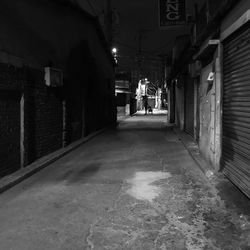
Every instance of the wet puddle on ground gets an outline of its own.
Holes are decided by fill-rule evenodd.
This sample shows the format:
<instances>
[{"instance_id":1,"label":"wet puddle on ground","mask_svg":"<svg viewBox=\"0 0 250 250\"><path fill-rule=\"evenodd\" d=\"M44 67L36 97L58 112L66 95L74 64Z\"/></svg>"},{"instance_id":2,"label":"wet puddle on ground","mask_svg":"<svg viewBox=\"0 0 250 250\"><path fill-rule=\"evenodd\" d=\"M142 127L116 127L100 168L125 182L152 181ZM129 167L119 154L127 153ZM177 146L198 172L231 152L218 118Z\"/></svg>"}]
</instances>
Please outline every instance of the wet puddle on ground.
<instances>
[{"instance_id":1,"label":"wet puddle on ground","mask_svg":"<svg viewBox=\"0 0 250 250\"><path fill-rule=\"evenodd\" d=\"M170 176L171 178L171 174L167 172L157 171L156 172L152 171L146 171L148 172L139 171L141 172L136 172L136 173L133 178L127 180L127 182L130 186L130 187L127 191L128 194L135 198L140 200L144 200L152 202L155 198L161 194L162 190L161 186L156 182L169 178Z\"/></svg>"}]
</instances>

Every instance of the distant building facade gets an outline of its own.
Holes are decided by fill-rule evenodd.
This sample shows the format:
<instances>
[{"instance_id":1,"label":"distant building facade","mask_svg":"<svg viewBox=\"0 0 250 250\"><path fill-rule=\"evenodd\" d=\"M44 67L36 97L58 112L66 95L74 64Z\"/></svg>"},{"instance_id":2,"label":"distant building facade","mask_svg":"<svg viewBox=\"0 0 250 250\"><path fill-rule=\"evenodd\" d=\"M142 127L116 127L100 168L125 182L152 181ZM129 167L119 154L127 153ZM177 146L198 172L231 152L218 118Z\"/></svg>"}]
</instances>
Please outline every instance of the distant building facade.
<instances>
[{"instance_id":1,"label":"distant building facade","mask_svg":"<svg viewBox=\"0 0 250 250\"><path fill-rule=\"evenodd\" d=\"M118 117L121 117L130 115L132 111L131 110L132 106L131 99L132 98L130 74L128 72L124 71L117 71L115 75L115 87L116 99L117 113Z\"/></svg>"}]
</instances>

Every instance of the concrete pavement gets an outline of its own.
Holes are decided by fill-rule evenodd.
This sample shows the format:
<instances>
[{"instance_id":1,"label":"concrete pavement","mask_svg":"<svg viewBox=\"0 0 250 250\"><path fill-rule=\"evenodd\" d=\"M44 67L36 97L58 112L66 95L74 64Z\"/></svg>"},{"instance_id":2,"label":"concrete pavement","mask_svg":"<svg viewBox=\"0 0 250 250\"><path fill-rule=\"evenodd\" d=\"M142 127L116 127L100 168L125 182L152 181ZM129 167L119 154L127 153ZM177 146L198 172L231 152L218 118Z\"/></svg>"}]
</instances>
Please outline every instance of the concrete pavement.
<instances>
[{"instance_id":1,"label":"concrete pavement","mask_svg":"<svg viewBox=\"0 0 250 250\"><path fill-rule=\"evenodd\" d=\"M116 130L106 132L86 143L33 176L0 195L0 250L7 250L48 250L67 249L71 250L94 249L141 249L145 250L162 249L184 250L213 249L250 249L250 201L229 182L219 175L209 180L203 173L189 154L178 137L166 123L166 115L144 115L140 114L122 121Z\"/></svg>"}]
</instances>

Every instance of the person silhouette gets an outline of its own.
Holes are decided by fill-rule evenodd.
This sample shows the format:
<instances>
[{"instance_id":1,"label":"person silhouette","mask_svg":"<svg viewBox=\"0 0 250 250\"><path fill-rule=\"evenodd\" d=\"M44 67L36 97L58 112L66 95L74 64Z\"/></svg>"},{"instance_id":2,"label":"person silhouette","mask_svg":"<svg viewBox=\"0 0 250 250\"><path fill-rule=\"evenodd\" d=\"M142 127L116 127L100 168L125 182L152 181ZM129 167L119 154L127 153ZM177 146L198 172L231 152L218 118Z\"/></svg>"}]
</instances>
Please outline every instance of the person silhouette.
<instances>
[{"instance_id":1,"label":"person silhouette","mask_svg":"<svg viewBox=\"0 0 250 250\"><path fill-rule=\"evenodd\" d=\"M147 95L144 99L144 103L145 113L146 116L148 109L148 102Z\"/></svg>"}]
</instances>

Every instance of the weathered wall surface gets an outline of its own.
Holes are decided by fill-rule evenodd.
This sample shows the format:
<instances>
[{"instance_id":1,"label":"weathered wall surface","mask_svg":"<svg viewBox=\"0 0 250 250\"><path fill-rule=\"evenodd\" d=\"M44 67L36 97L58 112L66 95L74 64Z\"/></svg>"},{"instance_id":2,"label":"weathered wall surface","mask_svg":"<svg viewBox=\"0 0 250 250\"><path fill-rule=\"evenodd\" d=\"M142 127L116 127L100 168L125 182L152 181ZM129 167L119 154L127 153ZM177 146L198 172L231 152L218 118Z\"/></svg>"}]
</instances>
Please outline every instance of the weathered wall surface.
<instances>
[{"instance_id":1,"label":"weathered wall surface","mask_svg":"<svg viewBox=\"0 0 250 250\"><path fill-rule=\"evenodd\" d=\"M185 87L184 85L185 93L185 131L192 135L194 134L194 85L193 78L192 80L188 74L185 81Z\"/></svg>"},{"instance_id":2,"label":"weathered wall surface","mask_svg":"<svg viewBox=\"0 0 250 250\"><path fill-rule=\"evenodd\" d=\"M180 127L181 130L185 129L184 128L184 85L181 86L177 85L175 91L176 95L174 96L176 97L175 104L175 121L176 125Z\"/></svg>"},{"instance_id":3,"label":"weathered wall surface","mask_svg":"<svg viewBox=\"0 0 250 250\"><path fill-rule=\"evenodd\" d=\"M21 89L19 83L21 81L22 77L20 70L17 70L13 67L8 66L4 64L0 64L0 123L0 177L13 171L20 167L20 109Z\"/></svg>"},{"instance_id":4,"label":"weathered wall surface","mask_svg":"<svg viewBox=\"0 0 250 250\"><path fill-rule=\"evenodd\" d=\"M24 141L25 159L25 165L26 165L37 159L62 147L63 118L62 109L62 97L60 88L49 88L44 84L43 77L44 76L43 72L36 69L24 68L25 79L23 88L24 98L24 133L25 137Z\"/></svg>"},{"instance_id":5,"label":"weathered wall surface","mask_svg":"<svg viewBox=\"0 0 250 250\"><path fill-rule=\"evenodd\" d=\"M62 147L63 143L68 144L82 137L115 121L114 79L112 62L109 53L102 40L103 36L99 32L95 20L80 10L64 5L57 1L40 0L36 1L26 0L21 1L15 0L2 0L0 4L0 61L0 107L0 115L1 119L0 134L5 136L1 143L0 161L6 158L6 163L1 166L0 172L4 169L14 170L56 150ZM51 66L63 70L64 80L64 86L55 88L47 87L44 81L44 66ZM4 147L8 140L10 146ZM7 161L6 155L10 156ZM11 93L6 96L6 92ZM7 132L12 130L12 134Z\"/></svg>"},{"instance_id":6,"label":"weathered wall surface","mask_svg":"<svg viewBox=\"0 0 250 250\"><path fill-rule=\"evenodd\" d=\"M186 45L187 45L190 39L190 36L188 35L180 35L182 36L178 36L175 40L175 44L174 47L172 51L172 63L175 64L180 58L180 57L184 50Z\"/></svg>"},{"instance_id":7,"label":"weathered wall surface","mask_svg":"<svg viewBox=\"0 0 250 250\"><path fill-rule=\"evenodd\" d=\"M215 145L214 144L215 132L214 128L215 124L215 84L210 85L207 80L209 73L213 71L212 64L206 65L206 67L202 69L201 75L201 79L199 88L200 108L199 106L200 112L200 127L199 144L200 150L203 155L209 162L213 164L214 162Z\"/></svg>"}]
</instances>

